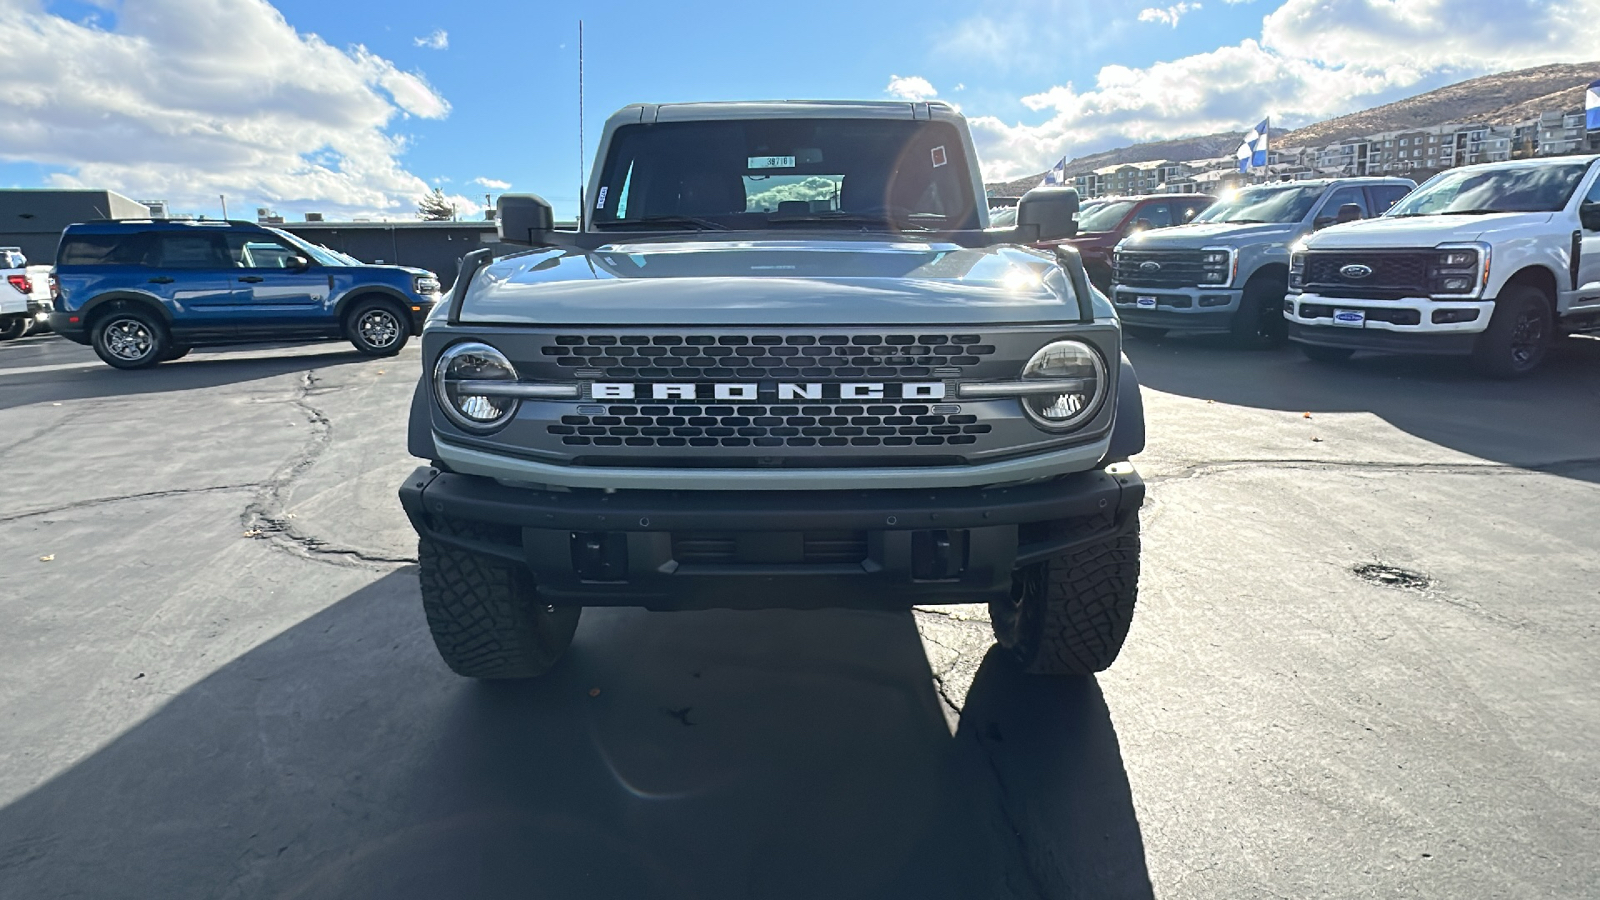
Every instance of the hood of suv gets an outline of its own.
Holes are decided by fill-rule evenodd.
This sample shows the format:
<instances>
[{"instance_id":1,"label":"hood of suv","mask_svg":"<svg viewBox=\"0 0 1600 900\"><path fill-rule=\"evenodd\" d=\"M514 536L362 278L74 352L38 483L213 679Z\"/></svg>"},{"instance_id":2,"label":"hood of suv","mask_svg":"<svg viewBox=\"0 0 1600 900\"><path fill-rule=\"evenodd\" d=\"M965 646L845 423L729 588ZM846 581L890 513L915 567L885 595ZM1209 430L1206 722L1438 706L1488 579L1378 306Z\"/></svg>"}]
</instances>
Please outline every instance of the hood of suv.
<instances>
[{"instance_id":1,"label":"hood of suv","mask_svg":"<svg viewBox=\"0 0 1600 900\"><path fill-rule=\"evenodd\" d=\"M1283 224L1279 223L1249 224L1215 223L1191 223L1184 225L1144 232L1129 238L1121 246L1136 250L1163 250L1198 249L1203 247L1280 240L1287 241L1301 229L1300 223Z\"/></svg>"},{"instance_id":2,"label":"hood of suv","mask_svg":"<svg viewBox=\"0 0 1600 900\"><path fill-rule=\"evenodd\" d=\"M829 240L697 240L610 245L590 252L545 250L499 259L474 277L462 307L462 321L515 324L731 325L736 324L891 324L1025 322L1076 320L1077 302L1061 268L1048 255L1011 246L973 249L938 242Z\"/></svg>"},{"instance_id":3,"label":"hood of suv","mask_svg":"<svg viewBox=\"0 0 1600 900\"><path fill-rule=\"evenodd\" d=\"M1318 249L1434 247L1439 244L1491 239L1496 235L1529 228L1546 231L1554 213L1499 213L1479 215L1446 215L1403 217L1382 217L1328 227L1308 237L1305 246Z\"/></svg>"}]
</instances>

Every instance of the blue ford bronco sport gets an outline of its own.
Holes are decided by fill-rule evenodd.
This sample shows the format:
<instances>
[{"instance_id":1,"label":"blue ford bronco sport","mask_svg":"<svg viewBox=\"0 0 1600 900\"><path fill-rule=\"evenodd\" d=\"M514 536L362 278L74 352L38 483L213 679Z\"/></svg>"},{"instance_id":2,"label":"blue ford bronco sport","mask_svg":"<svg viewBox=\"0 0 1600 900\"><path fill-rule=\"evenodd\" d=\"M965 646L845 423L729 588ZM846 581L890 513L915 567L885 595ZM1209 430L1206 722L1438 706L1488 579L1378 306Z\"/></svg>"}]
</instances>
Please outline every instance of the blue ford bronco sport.
<instances>
[{"instance_id":1,"label":"blue ford bronco sport","mask_svg":"<svg viewBox=\"0 0 1600 900\"><path fill-rule=\"evenodd\" d=\"M284 231L244 222L200 222L143 220L107 221L70 225L63 234L56 265L59 292L50 325L60 335L93 347L103 361L119 369L139 369L182 357L191 347L261 341L348 339L361 352L375 357L397 354L439 299L439 279L427 270L385 265L357 265Z\"/></svg>"}]
</instances>

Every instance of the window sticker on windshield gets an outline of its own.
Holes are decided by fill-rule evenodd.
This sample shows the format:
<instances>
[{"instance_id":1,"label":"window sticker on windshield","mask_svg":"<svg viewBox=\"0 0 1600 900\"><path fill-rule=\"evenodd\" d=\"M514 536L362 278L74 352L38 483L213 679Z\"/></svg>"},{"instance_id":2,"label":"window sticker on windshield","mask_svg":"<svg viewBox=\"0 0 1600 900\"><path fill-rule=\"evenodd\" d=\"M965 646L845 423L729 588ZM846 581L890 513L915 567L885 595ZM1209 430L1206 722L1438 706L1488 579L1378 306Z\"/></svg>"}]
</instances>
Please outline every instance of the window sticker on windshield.
<instances>
[{"instance_id":1,"label":"window sticker on windshield","mask_svg":"<svg viewBox=\"0 0 1600 900\"><path fill-rule=\"evenodd\" d=\"M762 156L762 157L748 157L748 169L792 168L796 167L796 156Z\"/></svg>"},{"instance_id":2,"label":"window sticker on windshield","mask_svg":"<svg viewBox=\"0 0 1600 900\"><path fill-rule=\"evenodd\" d=\"M934 168L941 167L947 164L947 155L945 146L942 145L932 148L931 154L932 160L932 165Z\"/></svg>"},{"instance_id":3,"label":"window sticker on windshield","mask_svg":"<svg viewBox=\"0 0 1600 900\"><path fill-rule=\"evenodd\" d=\"M596 209L604 209L607 197L608 186L601 186L599 191Z\"/></svg>"}]
</instances>

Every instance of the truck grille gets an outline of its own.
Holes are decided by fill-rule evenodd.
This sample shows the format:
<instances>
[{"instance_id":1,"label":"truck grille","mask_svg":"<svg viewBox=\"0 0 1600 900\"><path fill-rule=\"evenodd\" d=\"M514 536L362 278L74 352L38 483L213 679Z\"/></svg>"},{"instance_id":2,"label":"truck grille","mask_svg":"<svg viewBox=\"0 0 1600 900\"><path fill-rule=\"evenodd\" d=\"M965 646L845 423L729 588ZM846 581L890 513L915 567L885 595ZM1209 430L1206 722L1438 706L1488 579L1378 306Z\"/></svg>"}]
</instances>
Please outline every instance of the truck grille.
<instances>
[{"instance_id":1,"label":"truck grille","mask_svg":"<svg viewBox=\"0 0 1600 900\"><path fill-rule=\"evenodd\" d=\"M1203 250L1123 250L1117 254L1114 275L1115 284L1126 286L1175 288L1199 286L1201 279ZM1157 268L1149 268L1146 264L1153 264Z\"/></svg>"},{"instance_id":2,"label":"truck grille","mask_svg":"<svg viewBox=\"0 0 1600 900\"><path fill-rule=\"evenodd\" d=\"M975 415L939 413L935 404L885 404L865 405L829 404L769 406L761 405L719 406L676 404L607 406L604 414L566 415L546 429L568 446L623 447L727 447L731 448L874 447L942 446L972 444L993 426L979 423Z\"/></svg>"},{"instance_id":3,"label":"truck grille","mask_svg":"<svg viewBox=\"0 0 1600 900\"><path fill-rule=\"evenodd\" d=\"M679 334L657 335L617 334L556 335L552 343L541 348L542 355L562 368L596 370L605 378L673 378L684 379L877 377L888 378L928 378L934 371L978 365L982 357L995 354L995 347L978 334L902 334L744 335L712 334Z\"/></svg>"},{"instance_id":4,"label":"truck grille","mask_svg":"<svg viewBox=\"0 0 1600 900\"><path fill-rule=\"evenodd\" d=\"M1428 274L1434 255L1421 252L1358 251L1314 251L1306 253L1304 280L1305 290L1340 297L1363 299L1395 299L1428 295ZM1351 278L1340 272L1345 266L1360 265L1372 269L1371 274L1361 278Z\"/></svg>"},{"instance_id":5,"label":"truck grille","mask_svg":"<svg viewBox=\"0 0 1600 900\"><path fill-rule=\"evenodd\" d=\"M814 564L842 564L859 563L868 557L868 539L865 531L817 531L792 533L676 532L672 536L672 558L682 564L788 563Z\"/></svg>"}]
</instances>

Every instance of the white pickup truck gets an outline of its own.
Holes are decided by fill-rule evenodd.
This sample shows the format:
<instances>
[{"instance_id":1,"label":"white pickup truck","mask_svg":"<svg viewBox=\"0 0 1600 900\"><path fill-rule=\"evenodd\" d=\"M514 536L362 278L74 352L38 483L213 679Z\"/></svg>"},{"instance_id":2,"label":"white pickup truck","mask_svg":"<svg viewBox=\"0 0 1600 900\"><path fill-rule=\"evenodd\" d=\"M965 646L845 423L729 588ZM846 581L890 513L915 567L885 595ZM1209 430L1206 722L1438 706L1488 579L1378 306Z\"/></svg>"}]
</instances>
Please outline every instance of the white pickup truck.
<instances>
[{"instance_id":1,"label":"white pickup truck","mask_svg":"<svg viewBox=\"0 0 1600 900\"><path fill-rule=\"evenodd\" d=\"M34 298L35 284L28 271L26 259L17 247L0 247L0 341L10 340L24 336L33 328L38 308L38 301Z\"/></svg>"},{"instance_id":2,"label":"white pickup truck","mask_svg":"<svg viewBox=\"0 0 1600 900\"><path fill-rule=\"evenodd\" d=\"M1474 165L1448 170L1429 180L1379 218L1330 227L1309 236L1293 249L1286 312L1290 337L1314 360L1344 360L1357 350L1469 355L1480 372L1499 377L1515 377L1535 370L1558 335L1600 331L1600 156L1573 156Z\"/></svg>"}]
</instances>

